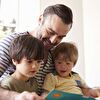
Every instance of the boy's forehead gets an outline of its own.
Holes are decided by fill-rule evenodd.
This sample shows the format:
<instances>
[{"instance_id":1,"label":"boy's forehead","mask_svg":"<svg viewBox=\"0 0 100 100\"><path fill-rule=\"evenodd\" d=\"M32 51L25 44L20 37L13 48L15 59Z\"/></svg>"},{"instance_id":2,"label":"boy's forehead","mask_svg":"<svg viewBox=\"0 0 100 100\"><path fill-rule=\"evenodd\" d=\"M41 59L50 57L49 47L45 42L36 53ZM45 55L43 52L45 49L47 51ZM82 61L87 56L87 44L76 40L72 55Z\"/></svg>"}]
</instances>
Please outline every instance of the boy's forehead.
<instances>
[{"instance_id":1,"label":"boy's forehead","mask_svg":"<svg viewBox=\"0 0 100 100\"><path fill-rule=\"evenodd\" d=\"M55 58L59 60L66 59L66 58L65 54L61 53L59 53L57 57Z\"/></svg>"},{"instance_id":2,"label":"boy's forehead","mask_svg":"<svg viewBox=\"0 0 100 100\"><path fill-rule=\"evenodd\" d=\"M25 61L36 60L34 59L28 59L25 57L21 60Z\"/></svg>"}]
</instances>

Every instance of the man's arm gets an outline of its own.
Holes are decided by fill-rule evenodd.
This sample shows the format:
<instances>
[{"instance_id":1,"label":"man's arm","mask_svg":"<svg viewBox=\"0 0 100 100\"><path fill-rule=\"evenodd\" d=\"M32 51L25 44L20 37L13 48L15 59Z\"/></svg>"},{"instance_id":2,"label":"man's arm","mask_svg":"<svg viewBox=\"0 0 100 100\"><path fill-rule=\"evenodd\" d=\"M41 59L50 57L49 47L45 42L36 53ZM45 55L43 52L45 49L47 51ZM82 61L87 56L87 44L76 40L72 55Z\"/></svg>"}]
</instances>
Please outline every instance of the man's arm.
<instances>
[{"instance_id":1,"label":"man's arm","mask_svg":"<svg viewBox=\"0 0 100 100\"><path fill-rule=\"evenodd\" d=\"M0 100L46 100L44 98L39 96L34 92L30 93L30 92L23 91L25 92L19 93L7 90L4 89L0 87Z\"/></svg>"},{"instance_id":2,"label":"man's arm","mask_svg":"<svg viewBox=\"0 0 100 100\"><path fill-rule=\"evenodd\" d=\"M36 77L38 84L38 94L41 94L43 92L43 88L42 88L44 81L46 75L54 70L53 62L51 52L49 52L47 63L42 67L40 67L39 71L36 75Z\"/></svg>"},{"instance_id":3,"label":"man's arm","mask_svg":"<svg viewBox=\"0 0 100 100\"><path fill-rule=\"evenodd\" d=\"M0 100L14 100L14 96L15 98L18 94L19 93L13 92L8 91L10 90L6 90L0 87Z\"/></svg>"}]
</instances>

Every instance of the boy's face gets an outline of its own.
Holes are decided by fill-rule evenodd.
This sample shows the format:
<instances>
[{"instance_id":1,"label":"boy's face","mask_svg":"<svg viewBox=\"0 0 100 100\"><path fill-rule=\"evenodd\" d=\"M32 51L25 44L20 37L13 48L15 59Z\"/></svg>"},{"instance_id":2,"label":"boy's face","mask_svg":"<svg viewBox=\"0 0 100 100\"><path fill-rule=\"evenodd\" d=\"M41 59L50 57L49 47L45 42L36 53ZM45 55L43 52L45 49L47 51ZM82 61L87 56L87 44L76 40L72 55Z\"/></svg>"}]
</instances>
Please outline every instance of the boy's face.
<instances>
[{"instance_id":1,"label":"boy's face","mask_svg":"<svg viewBox=\"0 0 100 100\"><path fill-rule=\"evenodd\" d=\"M20 79L25 80L29 79L31 77L35 76L35 75L39 69L40 67L41 65L42 67L42 61L41 60L37 60L31 59L33 60L28 60L25 58L23 58L20 63L15 62L17 61L13 62L14 63L16 67L16 71L17 73L20 77Z\"/></svg>"},{"instance_id":2,"label":"boy's face","mask_svg":"<svg viewBox=\"0 0 100 100\"><path fill-rule=\"evenodd\" d=\"M65 60L61 54L58 58L57 56L57 59L55 61L55 66L56 70L61 77L65 77L69 76L70 72L71 72L74 65L74 63L66 59Z\"/></svg>"}]
</instances>

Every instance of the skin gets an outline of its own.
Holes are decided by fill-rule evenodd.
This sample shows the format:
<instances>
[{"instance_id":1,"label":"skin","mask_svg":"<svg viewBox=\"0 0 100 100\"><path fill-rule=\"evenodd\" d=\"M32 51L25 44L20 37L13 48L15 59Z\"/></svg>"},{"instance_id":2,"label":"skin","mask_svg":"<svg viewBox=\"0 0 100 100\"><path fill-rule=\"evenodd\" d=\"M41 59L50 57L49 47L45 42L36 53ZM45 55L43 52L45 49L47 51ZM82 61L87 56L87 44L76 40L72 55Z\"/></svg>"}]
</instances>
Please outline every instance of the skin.
<instances>
[{"instance_id":1,"label":"skin","mask_svg":"<svg viewBox=\"0 0 100 100\"><path fill-rule=\"evenodd\" d=\"M65 77L69 76L70 72L71 73L73 66L74 68L74 63L68 60L66 60L64 59L62 54L59 54L59 55L55 61L55 66L56 70L61 77Z\"/></svg>"},{"instance_id":2,"label":"skin","mask_svg":"<svg viewBox=\"0 0 100 100\"><path fill-rule=\"evenodd\" d=\"M28 60L25 58L23 58L20 62L19 64L17 61L12 60L15 66L16 66L16 70L12 75L13 77L19 80L24 80L25 81L29 79L31 77L35 76L35 75L39 69L42 63L41 62L43 61L39 60L37 60L31 59L33 60Z\"/></svg>"},{"instance_id":3,"label":"skin","mask_svg":"<svg viewBox=\"0 0 100 100\"><path fill-rule=\"evenodd\" d=\"M54 46L60 43L63 38L66 37L67 33L70 31L72 24L70 24L68 25L62 22L61 18L56 15L52 15L50 16L49 16L45 18L42 17L44 16L40 16L39 21L39 26L36 30L35 32L29 33L32 35L43 41L47 49L50 49Z\"/></svg>"},{"instance_id":4,"label":"skin","mask_svg":"<svg viewBox=\"0 0 100 100\"><path fill-rule=\"evenodd\" d=\"M39 24L38 22L39 26L34 30L36 31L32 31L28 33L35 37L43 41L45 46L48 50L59 43L60 43L63 38L64 37L65 37L70 30L72 25L73 24L68 24L68 25L62 22L62 20L56 15L50 15L52 16L48 16L45 20L45 18L42 17L44 16L40 16L39 20ZM24 92L20 94L15 92L10 91L2 89L1 87L0 89L0 99L3 100L7 100L5 99L10 100L45 100L45 99L37 95L36 93ZM97 89L94 90L97 91L96 94L96 96L100 96L100 91ZM65 73L64 78L66 75ZM3 95L6 97L1 96Z\"/></svg>"},{"instance_id":5,"label":"skin","mask_svg":"<svg viewBox=\"0 0 100 100\"><path fill-rule=\"evenodd\" d=\"M16 95L15 98L14 100L46 100L44 98L39 96L35 93L31 93L24 91L26 92L22 92L24 93L18 95L18 98ZM17 97L17 98L16 99L16 97Z\"/></svg>"},{"instance_id":6,"label":"skin","mask_svg":"<svg viewBox=\"0 0 100 100\"><path fill-rule=\"evenodd\" d=\"M29 34L43 41L44 44L47 50L51 49L54 46L61 42L61 41L67 34L70 30L72 26L72 24L68 24L68 25L62 22L61 18L60 18L56 15L49 15L48 17L44 18L42 17L44 16L40 16L38 26L35 30L36 31L33 31L29 32ZM1 97L0 99L3 100L7 100L5 99L10 100L43 100L45 99L41 97L34 93L24 92L20 94L12 91L5 90L1 88L0 89L0 97ZM4 97L2 96L3 94L4 96Z\"/></svg>"},{"instance_id":7,"label":"skin","mask_svg":"<svg viewBox=\"0 0 100 100\"><path fill-rule=\"evenodd\" d=\"M65 78L68 77L71 72L73 67L74 67L74 62L72 62L66 59L64 59L63 54L59 54L56 60L55 61L55 66L56 70L60 76ZM84 95L90 97L94 97L95 98L100 96L100 88L89 88L88 86L85 88L81 88Z\"/></svg>"},{"instance_id":8,"label":"skin","mask_svg":"<svg viewBox=\"0 0 100 100\"><path fill-rule=\"evenodd\" d=\"M14 91L5 90L1 88L0 87L0 91L2 91L2 93L0 93L0 100L46 100L44 98L39 96L35 93L26 92L26 91L22 93L12 92ZM6 97L1 96L4 95Z\"/></svg>"}]
</instances>

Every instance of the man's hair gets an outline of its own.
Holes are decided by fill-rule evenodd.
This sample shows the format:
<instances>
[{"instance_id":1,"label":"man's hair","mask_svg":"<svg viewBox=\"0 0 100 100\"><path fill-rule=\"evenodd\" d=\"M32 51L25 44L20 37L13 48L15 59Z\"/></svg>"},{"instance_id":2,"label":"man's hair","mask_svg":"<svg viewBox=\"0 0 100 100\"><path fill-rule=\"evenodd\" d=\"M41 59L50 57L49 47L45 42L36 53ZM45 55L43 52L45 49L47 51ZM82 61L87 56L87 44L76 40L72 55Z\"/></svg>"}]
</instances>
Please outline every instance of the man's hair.
<instances>
[{"instance_id":1,"label":"man's hair","mask_svg":"<svg viewBox=\"0 0 100 100\"><path fill-rule=\"evenodd\" d=\"M27 58L25 59L31 60L32 59L36 60L40 60L44 58L44 46L42 42L36 38L30 35L20 35L22 36L17 36L19 37L15 38L10 47L10 52L9 50L11 58L18 62L19 64L20 62L24 56L25 57Z\"/></svg>"},{"instance_id":2,"label":"man's hair","mask_svg":"<svg viewBox=\"0 0 100 100\"><path fill-rule=\"evenodd\" d=\"M48 17L46 16L55 14L60 17L65 24L72 24L73 22L73 17L72 10L68 7L62 4L57 4L55 5L49 6L44 10L43 17Z\"/></svg>"},{"instance_id":3,"label":"man's hair","mask_svg":"<svg viewBox=\"0 0 100 100\"><path fill-rule=\"evenodd\" d=\"M56 58L58 58L60 54L63 55L63 59L66 60L68 60L74 63L74 66L76 64L78 57L78 50L76 46L72 43L68 42L63 42L61 43L54 48L53 53L53 57L54 61L58 59Z\"/></svg>"}]
</instances>

